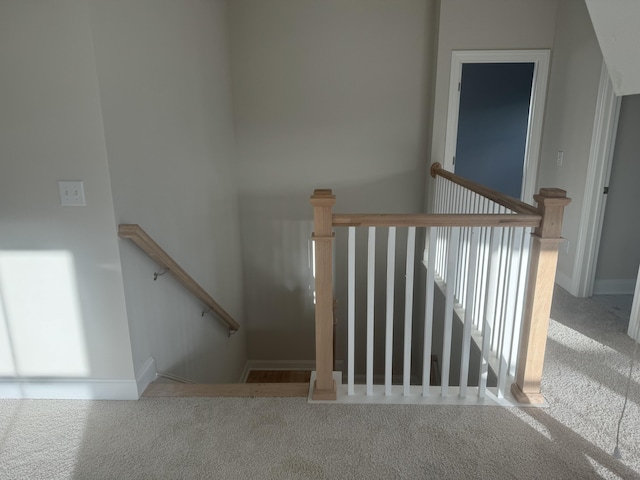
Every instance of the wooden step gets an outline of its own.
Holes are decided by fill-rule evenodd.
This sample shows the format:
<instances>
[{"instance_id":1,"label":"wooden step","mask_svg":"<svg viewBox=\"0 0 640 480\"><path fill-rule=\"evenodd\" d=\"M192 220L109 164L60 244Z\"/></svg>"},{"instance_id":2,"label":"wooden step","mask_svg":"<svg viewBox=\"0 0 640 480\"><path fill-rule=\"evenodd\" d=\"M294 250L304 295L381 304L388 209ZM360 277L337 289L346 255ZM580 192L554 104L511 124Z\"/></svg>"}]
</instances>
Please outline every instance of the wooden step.
<instances>
[{"instance_id":1,"label":"wooden step","mask_svg":"<svg viewBox=\"0 0 640 480\"><path fill-rule=\"evenodd\" d=\"M142 397L303 397L307 398L309 391L309 382L305 383L257 383L235 384L179 384L153 383L149 385L143 394Z\"/></svg>"}]
</instances>

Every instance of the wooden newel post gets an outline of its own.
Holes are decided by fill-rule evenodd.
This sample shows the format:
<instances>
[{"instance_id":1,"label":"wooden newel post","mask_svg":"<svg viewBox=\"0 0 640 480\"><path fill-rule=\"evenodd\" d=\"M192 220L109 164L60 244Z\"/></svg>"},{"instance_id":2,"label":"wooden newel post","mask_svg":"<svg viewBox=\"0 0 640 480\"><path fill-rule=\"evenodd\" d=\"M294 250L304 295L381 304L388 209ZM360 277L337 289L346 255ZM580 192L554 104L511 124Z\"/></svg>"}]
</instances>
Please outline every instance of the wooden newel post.
<instances>
[{"instance_id":1,"label":"wooden newel post","mask_svg":"<svg viewBox=\"0 0 640 480\"><path fill-rule=\"evenodd\" d=\"M311 198L311 204L314 209L314 232L312 236L315 246L315 286L316 300L315 311L316 333L316 379L313 388L312 399L317 400L336 400L336 385L333 379L333 296L332 275L333 255L332 250L334 237L333 228L332 208L336 200L331 190L315 190Z\"/></svg>"},{"instance_id":2,"label":"wooden newel post","mask_svg":"<svg viewBox=\"0 0 640 480\"><path fill-rule=\"evenodd\" d=\"M559 245L562 240L561 233L564 208L572 201L566 195L566 191L554 188L542 188L538 195L534 195L542 218L540 226L533 232L527 291L515 383L511 387L511 392L520 403L545 403L540 389L556 271Z\"/></svg>"}]
</instances>

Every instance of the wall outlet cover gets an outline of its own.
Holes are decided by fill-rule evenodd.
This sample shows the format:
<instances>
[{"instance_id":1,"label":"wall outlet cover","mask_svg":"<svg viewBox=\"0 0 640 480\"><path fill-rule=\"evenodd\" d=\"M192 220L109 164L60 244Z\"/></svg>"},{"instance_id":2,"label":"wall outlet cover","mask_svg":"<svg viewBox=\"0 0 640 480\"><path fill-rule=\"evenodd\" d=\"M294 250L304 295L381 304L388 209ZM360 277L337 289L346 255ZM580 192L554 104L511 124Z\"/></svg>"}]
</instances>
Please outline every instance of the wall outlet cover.
<instances>
[{"instance_id":1,"label":"wall outlet cover","mask_svg":"<svg viewBox=\"0 0 640 480\"><path fill-rule=\"evenodd\" d=\"M83 185L83 181L58 181L59 186L60 200L62 206L86 206L85 195Z\"/></svg>"}]
</instances>

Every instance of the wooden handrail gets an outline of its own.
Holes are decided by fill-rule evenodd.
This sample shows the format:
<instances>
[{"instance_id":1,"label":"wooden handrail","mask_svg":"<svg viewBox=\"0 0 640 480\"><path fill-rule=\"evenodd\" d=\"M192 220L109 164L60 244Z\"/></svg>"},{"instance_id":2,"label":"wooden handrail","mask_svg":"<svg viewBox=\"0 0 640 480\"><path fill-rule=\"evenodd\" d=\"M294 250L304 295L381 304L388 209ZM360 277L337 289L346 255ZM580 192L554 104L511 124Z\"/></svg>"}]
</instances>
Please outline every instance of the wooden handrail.
<instances>
[{"instance_id":1,"label":"wooden handrail","mask_svg":"<svg viewBox=\"0 0 640 480\"><path fill-rule=\"evenodd\" d=\"M368 226L383 227L389 226L404 227L430 227L434 226L449 227L457 226L464 227L486 226L491 227L539 227L542 217L538 214L409 214L333 214L333 226L340 227L349 226L364 227Z\"/></svg>"},{"instance_id":2,"label":"wooden handrail","mask_svg":"<svg viewBox=\"0 0 640 480\"><path fill-rule=\"evenodd\" d=\"M528 214L539 215L539 209L514 198L470 180L443 169L440 163L436 162L431 165L430 173L433 178L440 176L450 181L479 194L519 214Z\"/></svg>"},{"instance_id":3,"label":"wooden handrail","mask_svg":"<svg viewBox=\"0 0 640 480\"><path fill-rule=\"evenodd\" d=\"M175 277L191 292L200 300L208 306L229 328L230 334L234 333L241 327L195 280L184 271L174 259L170 256L137 224L119 224L118 235L122 238L130 239L154 260L159 265L167 270Z\"/></svg>"}]
</instances>

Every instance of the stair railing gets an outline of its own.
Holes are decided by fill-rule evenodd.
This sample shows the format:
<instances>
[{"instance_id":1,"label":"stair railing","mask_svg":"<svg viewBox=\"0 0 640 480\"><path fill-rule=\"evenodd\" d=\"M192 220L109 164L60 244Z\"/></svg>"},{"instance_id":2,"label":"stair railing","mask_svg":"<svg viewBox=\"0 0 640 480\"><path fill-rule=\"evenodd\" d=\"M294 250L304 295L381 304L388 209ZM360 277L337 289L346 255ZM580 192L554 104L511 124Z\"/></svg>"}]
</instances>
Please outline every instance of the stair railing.
<instances>
[{"instance_id":1,"label":"stair railing","mask_svg":"<svg viewBox=\"0 0 640 480\"><path fill-rule=\"evenodd\" d=\"M229 327L229 336L238 331L240 326L226 310L221 306L169 255L137 224L120 224L118 234L122 238L130 239L160 266L164 269L162 273L154 275L154 280L160 275L169 272L188 290L206 305L207 309L203 311L203 315L211 311L224 323Z\"/></svg>"},{"instance_id":2,"label":"stair railing","mask_svg":"<svg viewBox=\"0 0 640 480\"><path fill-rule=\"evenodd\" d=\"M465 398L469 395L467 381L471 335L478 340L481 357L476 395L482 400L487 393L487 379L490 364L497 376L496 397L503 397L510 381L512 395L521 403L539 403L544 401L540 389L546 339L564 207L570 202L564 190L543 188L534 198L539 206L534 207L446 171L435 163L430 172L436 180L432 214L336 214L331 211L336 200L331 190L316 190L313 195L316 287L316 371L312 399L335 400L337 388L332 375L333 302L332 261L333 227L349 227L348 260L347 395L432 396L438 391L445 398L455 387L449 386L449 374L454 313L462 320L463 326L458 396ZM374 385L374 328L375 252L376 227L388 227L384 386ZM358 226L368 229L366 325L366 385L355 386L355 239ZM424 321L422 384L418 387L411 385L411 351L412 347L415 243L417 228L424 228L425 244L423 262L426 268L425 314ZM397 228L407 228L402 386L392 386L393 359L395 239ZM444 291L445 299L440 388L431 385L429 376L434 315L434 292L437 285Z\"/></svg>"}]
</instances>

